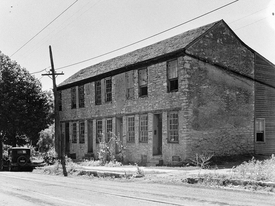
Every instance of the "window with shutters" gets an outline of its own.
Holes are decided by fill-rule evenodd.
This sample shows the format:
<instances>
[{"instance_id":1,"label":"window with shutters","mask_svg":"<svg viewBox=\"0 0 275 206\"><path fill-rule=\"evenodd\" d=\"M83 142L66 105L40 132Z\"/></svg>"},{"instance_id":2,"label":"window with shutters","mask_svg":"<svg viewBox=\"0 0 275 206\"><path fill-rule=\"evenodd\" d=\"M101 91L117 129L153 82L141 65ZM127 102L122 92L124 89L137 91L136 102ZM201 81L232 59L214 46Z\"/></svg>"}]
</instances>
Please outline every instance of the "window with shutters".
<instances>
[{"instance_id":1,"label":"window with shutters","mask_svg":"<svg viewBox=\"0 0 275 206\"><path fill-rule=\"evenodd\" d=\"M72 123L72 143L77 143L77 125L74 121L74 123Z\"/></svg>"},{"instance_id":2,"label":"window with shutters","mask_svg":"<svg viewBox=\"0 0 275 206\"><path fill-rule=\"evenodd\" d=\"M112 100L112 78L110 77L108 78L106 78L105 81L105 102L111 102Z\"/></svg>"},{"instance_id":3,"label":"window with shutters","mask_svg":"<svg viewBox=\"0 0 275 206\"><path fill-rule=\"evenodd\" d=\"M148 96L148 75L147 68L143 68L143 69L138 70L139 86L139 97L144 97Z\"/></svg>"},{"instance_id":4,"label":"window with shutters","mask_svg":"<svg viewBox=\"0 0 275 206\"><path fill-rule=\"evenodd\" d=\"M134 99L134 70L130 70L132 71L129 71L125 73L126 87L126 99Z\"/></svg>"},{"instance_id":5,"label":"window with shutters","mask_svg":"<svg viewBox=\"0 0 275 206\"><path fill-rule=\"evenodd\" d=\"M179 127L178 116L178 112L172 111L174 112L169 112L168 115L168 142L173 143L178 143L179 141Z\"/></svg>"},{"instance_id":6,"label":"window with shutters","mask_svg":"<svg viewBox=\"0 0 275 206\"><path fill-rule=\"evenodd\" d=\"M84 89L84 85L80 85L82 86L78 86L78 96L79 104L79 108L84 108L85 106L85 96Z\"/></svg>"},{"instance_id":7,"label":"window with shutters","mask_svg":"<svg viewBox=\"0 0 275 206\"><path fill-rule=\"evenodd\" d=\"M101 142L103 137L102 132L102 120L97 120L96 123L96 143L97 143Z\"/></svg>"},{"instance_id":8,"label":"window with shutters","mask_svg":"<svg viewBox=\"0 0 275 206\"><path fill-rule=\"evenodd\" d=\"M72 87L71 90L71 108L74 109L76 108L76 87Z\"/></svg>"},{"instance_id":9,"label":"window with shutters","mask_svg":"<svg viewBox=\"0 0 275 206\"><path fill-rule=\"evenodd\" d=\"M133 116L128 116L127 119L127 142L132 143L136 142L135 141L135 117Z\"/></svg>"},{"instance_id":10,"label":"window with shutters","mask_svg":"<svg viewBox=\"0 0 275 206\"><path fill-rule=\"evenodd\" d=\"M167 84L168 88L168 92L174 92L178 91L178 60L176 59L174 60L168 61L167 64L167 77L168 81Z\"/></svg>"},{"instance_id":11,"label":"window with shutters","mask_svg":"<svg viewBox=\"0 0 275 206\"><path fill-rule=\"evenodd\" d=\"M265 142L265 119L263 118L257 118L255 121L255 130L256 142Z\"/></svg>"},{"instance_id":12,"label":"window with shutters","mask_svg":"<svg viewBox=\"0 0 275 206\"><path fill-rule=\"evenodd\" d=\"M101 81L99 80L100 81L96 81L95 84L95 104L97 105L101 105Z\"/></svg>"},{"instance_id":13,"label":"window with shutters","mask_svg":"<svg viewBox=\"0 0 275 206\"><path fill-rule=\"evenodd\" d=\"M142 142L147 143L148 141L148 115L146 114L142 115L140 115L140 131L139 136L140 134L139 141Z\"/></svg>"},{"instance_id":14,"label":"window with shutters","mask_svg":"<svg viewBox=\"0 0 275 206\"><path fill-rule=\"evenodd\" d=\"M83 121L82 120L79 124L79 143L83 143L81 144L85 143L85 122Z\"/></svg>"}]
</instances>

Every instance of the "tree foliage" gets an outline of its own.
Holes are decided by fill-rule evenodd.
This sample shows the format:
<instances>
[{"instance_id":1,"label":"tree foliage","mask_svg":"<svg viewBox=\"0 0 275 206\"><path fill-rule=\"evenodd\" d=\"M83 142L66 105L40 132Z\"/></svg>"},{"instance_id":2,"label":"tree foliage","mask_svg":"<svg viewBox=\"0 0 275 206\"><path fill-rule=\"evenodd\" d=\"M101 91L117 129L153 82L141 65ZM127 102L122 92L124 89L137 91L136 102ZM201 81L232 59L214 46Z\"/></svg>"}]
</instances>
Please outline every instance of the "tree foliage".
<instances>
[{"instance_id":1,"label":"tree foliage","mask_svg":"<svg viewBox=\"0 0 275 206\"><path fill-rule=\"evenodd\" d=\"M0 133L4 143L14 146L20 146L30 142L35 146L39 138L39 132L49 126L53 120L53 103L50 92L44 92L41 87L41 83L25 69L7 56L0 52L0 125Z\"/></svg>"}]
</instances>

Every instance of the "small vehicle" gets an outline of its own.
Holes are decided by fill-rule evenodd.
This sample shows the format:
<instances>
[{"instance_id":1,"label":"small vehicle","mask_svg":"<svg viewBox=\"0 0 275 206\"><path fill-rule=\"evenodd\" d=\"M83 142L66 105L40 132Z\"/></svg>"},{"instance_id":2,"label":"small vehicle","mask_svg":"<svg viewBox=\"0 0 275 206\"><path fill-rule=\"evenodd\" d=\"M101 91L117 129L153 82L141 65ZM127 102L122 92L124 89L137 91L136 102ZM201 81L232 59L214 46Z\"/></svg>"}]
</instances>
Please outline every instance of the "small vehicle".
<instances>
[{"instance_id":1,"label":"small vehicle","mask_svg":"<svg viewBox=\"0 0 275 206\"><path fill-rule=\"evenodd\" d=\"M28 171L32 171L33 169L33 165L31 161L31 152L30 148L18 147L13 147L8 150L7 165L9 171L21 170Z\"/></svg>"}]
</instances>

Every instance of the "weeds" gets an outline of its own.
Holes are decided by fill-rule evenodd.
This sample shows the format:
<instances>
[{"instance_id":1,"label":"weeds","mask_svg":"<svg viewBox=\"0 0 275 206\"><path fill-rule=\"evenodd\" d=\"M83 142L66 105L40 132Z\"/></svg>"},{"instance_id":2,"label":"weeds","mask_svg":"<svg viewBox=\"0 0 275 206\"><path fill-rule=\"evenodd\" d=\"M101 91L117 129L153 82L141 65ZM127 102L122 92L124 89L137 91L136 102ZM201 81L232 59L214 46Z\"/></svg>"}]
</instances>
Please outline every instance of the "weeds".
<instances>
[{"instance_id":1,"label":"weeds","mask_svg":"<svg viewBox=\"0 0 275 206\"><path fill-rule=\"evenodd\" d=\"M211 158L215 155L213 154L198 154L196 153L195 157L192 159L190 159L191 164L199 167L203 169L207 167L210 163Z\"/></svg>"}]
</instances>

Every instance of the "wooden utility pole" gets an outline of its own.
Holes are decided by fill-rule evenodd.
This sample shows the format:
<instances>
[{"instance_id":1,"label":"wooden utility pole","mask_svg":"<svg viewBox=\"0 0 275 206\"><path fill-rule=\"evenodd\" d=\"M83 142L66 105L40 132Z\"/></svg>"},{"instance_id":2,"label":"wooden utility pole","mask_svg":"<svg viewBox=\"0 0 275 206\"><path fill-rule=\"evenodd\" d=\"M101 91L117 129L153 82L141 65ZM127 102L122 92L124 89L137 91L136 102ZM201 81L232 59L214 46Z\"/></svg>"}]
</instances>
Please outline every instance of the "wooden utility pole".
<instances>
[{"instance_id":1,"label":"wooden utility pole","mask_svg":"<svg viewBox=\"0 0 275 206\"><path fill-rule=\"evenodd\" d=\"M65 157L65 148L63 135L61 135L60 127L59 110L59 97L57 92L56 81L56 76L59 75L64 75L64 73L57 73L55 72L53 58L51 46L49 46L50 59L51 63L51 73L45 74L41 74L44 76L52 76L53 83L54 103L54 107L55 127L55 148L58 155L58 159L61 160L61 163L63 171L63 175L66 176L67 176L66 166Z\"/></svg>"}]
</instances>

